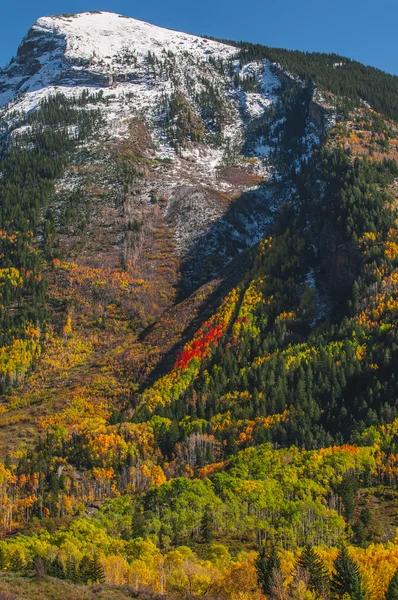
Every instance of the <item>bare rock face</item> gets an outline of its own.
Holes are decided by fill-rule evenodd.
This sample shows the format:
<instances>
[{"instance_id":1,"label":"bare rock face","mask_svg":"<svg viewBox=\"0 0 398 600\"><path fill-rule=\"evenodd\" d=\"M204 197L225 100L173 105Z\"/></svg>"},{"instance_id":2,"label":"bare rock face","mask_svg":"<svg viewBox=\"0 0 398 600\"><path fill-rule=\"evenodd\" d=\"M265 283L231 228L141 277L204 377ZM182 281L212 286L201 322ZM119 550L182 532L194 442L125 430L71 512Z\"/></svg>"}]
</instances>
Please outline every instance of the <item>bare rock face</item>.
<instances>
[{"instance_id":1,"label":"bare rock face","mask_svg":"<svg viewBox=\"0 0 398 600\"><path fill-rule=\"evenodd\" d=\"M168 204L167 213L167 218L170 225L180 232L179 239L180 248L187 250L196 240L202 236L212 222L222 217L225 211L225 206L226 202L215 189L208 187L193 187L185 184L176 188L172 193Z\"/></svg>"},{"instance_id":2,"label":"bare rock face","mask_svg":"<svg viewBox=\"0 0 398 600\"><path fill-rule=\"evenodd\" d=\"M0 71L0 94L5 95L4 100L11 100L16 93L23 91L27 87L54 85L61 76L66 44L65 36L50 32L42 31L34 26L23 40L19 48L16 56L7 67Z\"/></svg>"}]
</instances>

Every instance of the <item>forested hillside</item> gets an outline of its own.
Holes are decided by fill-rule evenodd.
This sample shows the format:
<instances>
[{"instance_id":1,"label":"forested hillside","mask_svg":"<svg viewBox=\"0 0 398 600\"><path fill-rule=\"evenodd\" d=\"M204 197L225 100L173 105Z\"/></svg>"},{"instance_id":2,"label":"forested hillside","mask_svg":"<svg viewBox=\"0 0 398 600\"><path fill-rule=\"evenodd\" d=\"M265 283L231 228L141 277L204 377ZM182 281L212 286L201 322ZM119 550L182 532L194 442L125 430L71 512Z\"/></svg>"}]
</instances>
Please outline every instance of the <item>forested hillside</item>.
<instances>
[{"instance_id":1,"label":"forested hillside","mask_svg":"<svg viewBox=\"0 0 398 600\"><path fill-rule=\"evenodd\" d=\"M398 597L398 382L395 366L398 360L398 106L396 100L398 78L335 55L310 54L189 36L102 12L41 18L23 41L14 60L1 72L0 225L0 386L0 599L69 598L200 598L234 600L391 600Z\"/></svg>"}]
</instances>

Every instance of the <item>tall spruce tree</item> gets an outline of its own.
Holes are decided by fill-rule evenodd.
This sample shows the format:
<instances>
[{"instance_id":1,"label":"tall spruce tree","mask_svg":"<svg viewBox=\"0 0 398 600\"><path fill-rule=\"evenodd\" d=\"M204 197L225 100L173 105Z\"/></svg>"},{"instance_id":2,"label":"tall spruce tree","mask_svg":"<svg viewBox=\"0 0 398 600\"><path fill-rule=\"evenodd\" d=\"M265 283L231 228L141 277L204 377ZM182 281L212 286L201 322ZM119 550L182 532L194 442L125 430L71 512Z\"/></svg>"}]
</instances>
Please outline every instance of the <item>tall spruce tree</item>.
<instances>
[{"instance_id":1,"label":"tall spruce tree","mask_svg":"<svg viewBox=\"0 0 398 600\"><path fill-rule=\"evenodd\" d=\"M80 562L78 569L78 574L79 580L83 582L83 583L87 583L88 582L90 578L91 562L90 558L86 555L84 555Z\"/></svg>"},{"instance_id":2,"label":"tall spruce tree","mask_svg":"<svg viewBox=\"0 0 398 600\"><path fill-rule=\"evenodd\" d=\"M50 571L51 576L56 577L54 578L64 579L65 577L65 570L63 564L60 559L57 555L51 564Z\"/></svg>"},{"instance_id":3,"label":"tall spruce tree","mask_svg":"<svg viewBox=\"0 0 398 600\"><path fill-rule=\"evenodd\" d=\"M104 582L105 578L105 573L103 568L100 562L98 554L95 554L90 561L89 572L89 580L93 583L100 583Z\"/></svg>"},{"instance_id":4,"label":"tall spruce tree","mask_svg":"<svg viewBox=\"0 0 398 600\"><path fill-rule=\"evenodd\" d=\"M80 579L79 571L77 562L74 557L70 556L69 556L66 562L65 572L65 576L66 578L74 583L77 583Z\"/></svg>"},{"instance_id":5,"label":"tall spruce tree","mask_svg":"<svg viewBox=\"0 0 398 600\"><path fill-rule=\"evenodd\" d=\"M200 529L200 533L201 537L204 542L209 543L214 539L214 520L212 511L211 506L207 505L204 510L204 512L201 521Z\"/></svg>"},{"instance_id":6,"label":"tall spruce tree","mask_svg":"<svg viewBox=\"0 0 398 600\"><path fill-rule=\"evenodd\" d=\"M265 547L261 547L257 558L255 562L255 565L257 572L258 585L266 596L271 596L272 592L272 586L274 578L280 571L280 562L276 548L274 545L268 553Z\"/></svg>"},{"instance_id":7,"label":"tall spruce tree","mask_svg":"<svg viewBox=\"0 0 398 600\"><path fill-rule=\"evenodd\" d=\"M24 558L20 549L18 547L13 553L11 556L10 563L10 570L14 572L20 572L24 570L25 568L25 563Z\"/></svg>"},{"instance_id":8,"label":"tall spruce tree","mask_svg":"<svg viewBox=\"0 0 398 600\"><path fill-rule=\"evenodd\" d=\"M361 576L358 565L353 561L348 552L347 548L344 545L340 550L334 564L335 573L331 581L331 585L332 599L339 600L347 593L350 599L351 600L365 600L365 593L363 589Z\"/></svg>"},{"instance_id":9,"label":"tall spruce tree","mask_svg":"<svg viewBox=\"0 0 398 600\"><path fill-rule=\"evenodd\" d=\"M7 558L6 553L3 547L1 545L0 547L0 570L5 570L7 565Z\"/></svg>"},{"instance_id":10,"label":"tall spruce tree","mask_svg":"<svg viewBox=\"0 0 398 600\"><path fill-rule=\"evenodd\" d=\"M385 598L385 600L398 600L398 568L395 573L390 582Z\"/></svg>"},{"instance_id":11,"label":"tall spruce tree","mask_svg":"<svg viewBox=\"0 0 398 600\"><path fill-rule=\"evenodd\" d=\"M329 588L330 584L329 576L322 560L312 547L306 546L297 559L296 568L305 571L308 577L308 583L310 590L314 592L321 597L325 597Z\"/></svg>"}]
</instances>

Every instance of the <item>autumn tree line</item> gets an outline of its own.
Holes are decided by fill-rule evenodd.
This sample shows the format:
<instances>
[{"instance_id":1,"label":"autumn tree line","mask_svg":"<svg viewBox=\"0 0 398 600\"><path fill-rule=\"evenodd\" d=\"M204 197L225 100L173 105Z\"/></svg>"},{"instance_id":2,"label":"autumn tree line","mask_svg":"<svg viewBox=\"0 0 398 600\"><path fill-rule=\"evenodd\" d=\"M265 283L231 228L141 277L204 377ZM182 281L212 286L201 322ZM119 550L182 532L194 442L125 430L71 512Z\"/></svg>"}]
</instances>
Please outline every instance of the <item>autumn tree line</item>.
<instances>
[{"instance_id":1,"label":"autumn tree line","mask_svg":"<svg viewBox=\"0 0 398 600\"><path fill-rule=\"evenodd\" d=\"M361 572L357 564L350 554L346 546L342 546L334 560L332 576L329 574L321 557L311 546L306 546L299 555L294 566L292 582L284 586L284 579L281 568L281 563L278 553L274 547L267 553L265 549L261 549L255 563L259 584L264 594L269 600L297 598L336 599L348 598L352 600L364 600L367 596L366 587L362 580ZM398 590L398 570L396 570L387 588L384 598L390 600L397 598Z\"/></svg>"}]
</instances>

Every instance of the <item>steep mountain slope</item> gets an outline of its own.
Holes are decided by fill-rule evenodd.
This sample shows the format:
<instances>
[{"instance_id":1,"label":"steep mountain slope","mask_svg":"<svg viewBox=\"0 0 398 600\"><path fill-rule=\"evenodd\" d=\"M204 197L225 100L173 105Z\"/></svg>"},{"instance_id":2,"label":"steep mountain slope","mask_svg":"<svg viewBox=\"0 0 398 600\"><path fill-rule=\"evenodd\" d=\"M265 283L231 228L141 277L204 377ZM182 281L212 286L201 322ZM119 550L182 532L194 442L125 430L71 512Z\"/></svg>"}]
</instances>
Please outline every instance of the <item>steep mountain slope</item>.
<instances>
[{"instance_id":1,"label":"steep mountain slope","mask_svg":"<svg viewBox=\"0 0 398 600\"><path fill-rule=\"evenodd\" d=\"M87 13L39 19L23 41L15 58L1 74L3 147L16 157L15 184L19 185L19 153L22 148L29 162L31 147L42 148L44 181L47 156L58 157L55 188L42 190L37 199L37 209L27 227L22 214L15 214L14 198L9 194L10 212L4 219L4 253L13 256L5 268L18 268L19 285L5 273L9 305L15 307L22 295L31 304L31 271L38 290L30 314L23 318L24 308L5 310L8 333L3 342L6 348L2 372L5 388L9 381L21 381L41 348L30 332L47 327L47 356L59 355L59 346L74 346L83 358L71 358L73 376L61 369L61 379L66 381L66 393L56 392L64 405L70 397L70 376L81 385L79 372L98 362L112 363L107 347L133 348L137 374L147 373L170 344L137 344L136 335L176 301L218 274L229 260L257 242L291 188L280 183L269 155L279 142L278 122L283 123L285 107L279 99L285 86L277 68L265 60L241 65L234 47L160 28L110 13ZM34 433L40 418L53 411L50 389L40 384L39 398L28 381L27 398L11 400L4 423L11 438L21 418L26 422L26 437ZM35 256L36 268L15 248L14 233L25 228L34 236L34 251L27 245L26 252ZM319 116L300 150L307 153L325 124ZM114 336L105 346L101 329L106 318ZM40 290L43 265L50 288L46 299ZM177 342L189 321L177 316ZM34 405L32 420L26 412L26 403ZM40 248L45 264L38 261ZM65 152L62 139L69 140ZM32 179L38 175L33 165Z\"/></svg>"},{"instance_id":2,"label":"steep mountain slope","mask_svg":"<svg viewBox=\"0 0 398 600\"><path fill-rule=\"evenodd\" d=\"M111 13L92 13L39 19L19 48L17 56L0 76L1 104L7 103L4 116L10 128L20 133L18 120L29 112L36 109L45 98L60 93L70 99L95 92L95 98L81 98L86 109L98 108L104 121L101 142L127 133L133 119L143 122L148 130L152 159L172 161L158 176L152 172L140 192L140 200L145 203L161 198L169 201L165 212L168 224L176 229L177 246L185 254L201 233L224 214L232 199L243 192L255 188L270 175L266 159L269 148L254 139L252 152L239 160L240 151L248 141L248 133L254 138L266 115L267 110L276 103L281 83L268 61L254 62L241 66L236 58L237 50L232 47L205 39L165 30ZM246 247L258 239L264 202L260 201L255 214L240 215L240 226L230 229L240 247Z\"/></svg>"},{"instance_id":3,"label":"steep mountain slope","mask_svg":"<svg viewBox=\"0 0 398 600\"><path fill-rule=\"evenodd\" d=\"M1 128L0 177L0 335L0 379L3 393L0 416L0 514L5 541L0 543L0 570L26 571L82 583L121 585L120 594L167 593L172 599L189 596L238 600L264 598L256 570L257 545L278 545L281 565L271 597L315 597L306 568L294 563L303 545L316 545L329 574L340 542L349 542L372 599L381 600L398 563L395 547L397 392L395 370L398 348L396 323L398 283L397 177L398 127L394 120L397 79L335 55L307 55L243 43L225 43L163 29L112 13L96 12L40 18L28 33L10 64L0 72ZM5 575L0 582L8 591L13 577Z\"/></svg>"}]
</instances>

